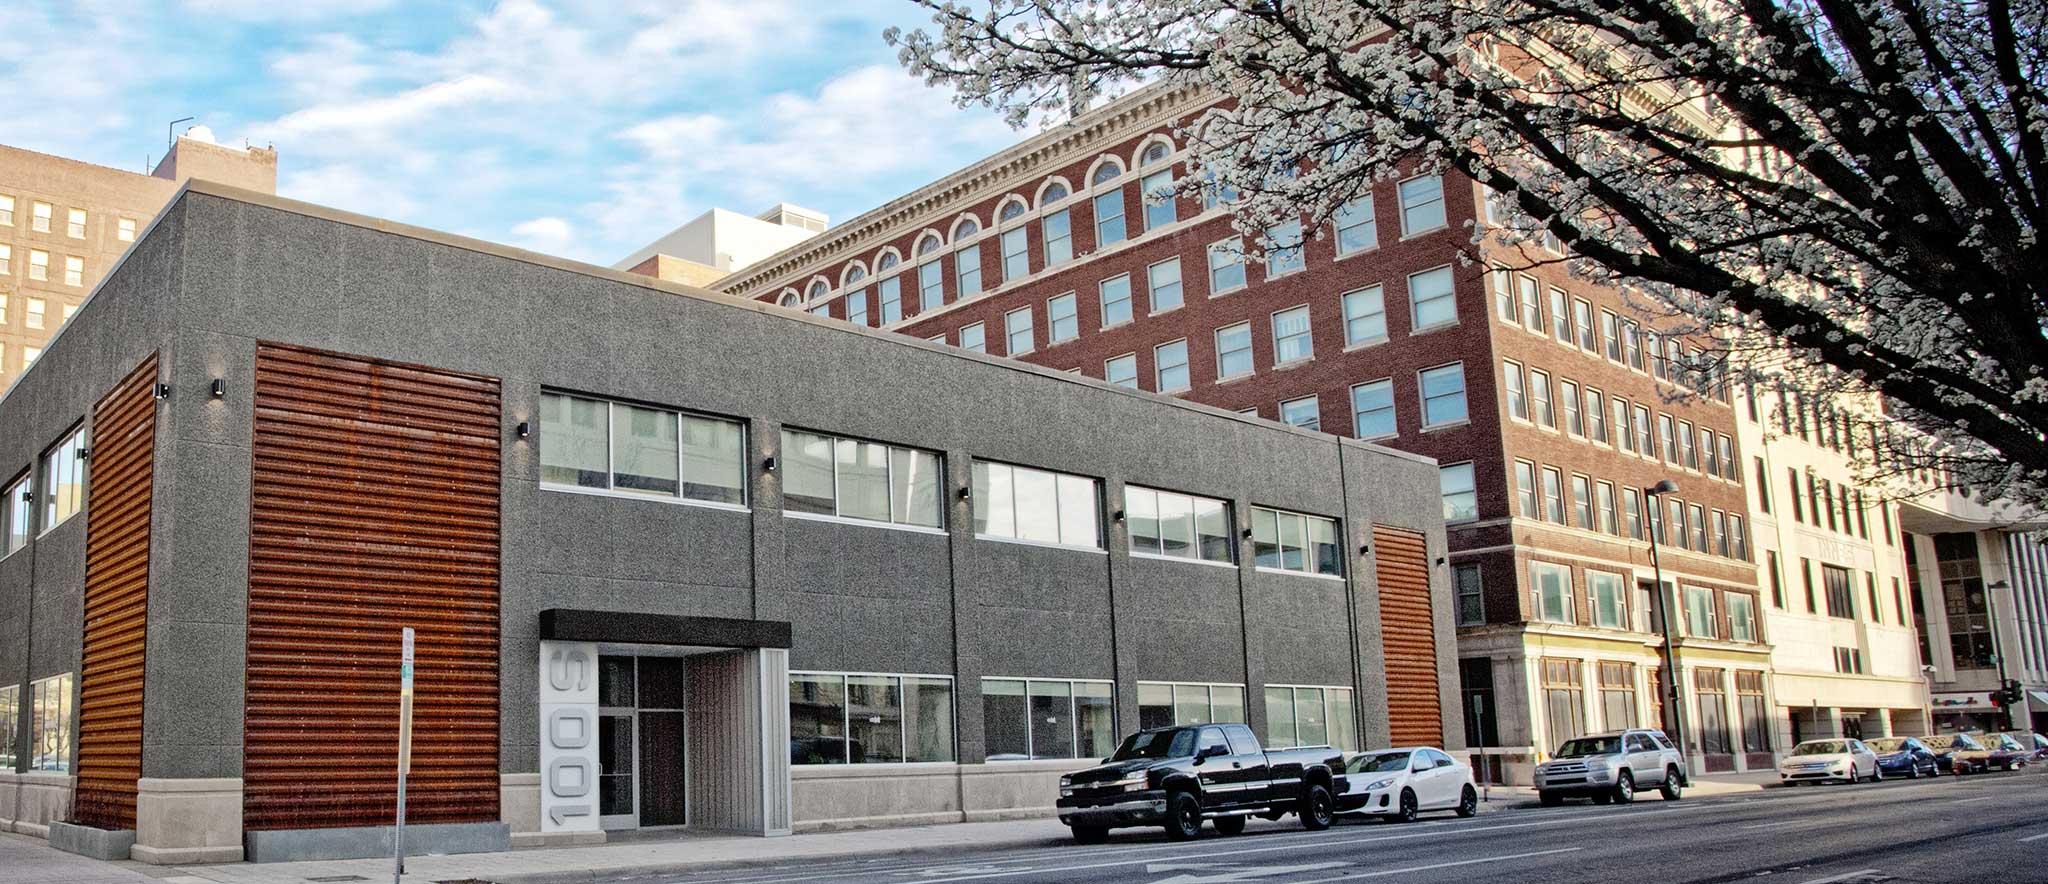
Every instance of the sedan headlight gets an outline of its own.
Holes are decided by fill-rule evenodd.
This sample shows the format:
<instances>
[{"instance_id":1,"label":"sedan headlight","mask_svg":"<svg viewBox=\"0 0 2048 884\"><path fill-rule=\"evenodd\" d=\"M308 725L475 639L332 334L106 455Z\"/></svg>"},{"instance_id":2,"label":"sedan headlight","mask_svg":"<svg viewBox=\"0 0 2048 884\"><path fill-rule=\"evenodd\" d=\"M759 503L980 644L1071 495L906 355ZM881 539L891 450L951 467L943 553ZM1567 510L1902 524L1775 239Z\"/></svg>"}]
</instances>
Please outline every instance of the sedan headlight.
<instances>
[{"instance_id":1,"label":"sedan headlight","mask_svg":"<svg viewBox=\"0 0 2048 884\"><path fill-rule=\"evenodd\" d=\"M1390 776L1373 782L1365 786L1365 791L1376 791L1390 787L1397 779Z\"/></svg>"}]
</instances>

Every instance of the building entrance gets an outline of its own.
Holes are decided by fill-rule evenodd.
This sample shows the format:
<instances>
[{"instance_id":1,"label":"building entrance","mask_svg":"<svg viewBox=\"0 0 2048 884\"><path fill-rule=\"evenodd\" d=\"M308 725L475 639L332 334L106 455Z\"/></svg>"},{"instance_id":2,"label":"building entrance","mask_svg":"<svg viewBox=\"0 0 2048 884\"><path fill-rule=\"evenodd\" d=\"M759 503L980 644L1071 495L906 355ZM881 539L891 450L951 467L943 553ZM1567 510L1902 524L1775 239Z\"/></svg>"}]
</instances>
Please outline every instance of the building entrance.
<instances>
[{"instance_id":1,"label":"building entrance","mask_svg":"<svg viewBox=\"0 0 2048 884\"><path fill-rule=\"evenodd\" d=\"M597 750L597 781L599 821L604 830L684 825L688 823L686 722L687 660L683 657L604 655L599 658Z\"/></svg>"}]
</instances>

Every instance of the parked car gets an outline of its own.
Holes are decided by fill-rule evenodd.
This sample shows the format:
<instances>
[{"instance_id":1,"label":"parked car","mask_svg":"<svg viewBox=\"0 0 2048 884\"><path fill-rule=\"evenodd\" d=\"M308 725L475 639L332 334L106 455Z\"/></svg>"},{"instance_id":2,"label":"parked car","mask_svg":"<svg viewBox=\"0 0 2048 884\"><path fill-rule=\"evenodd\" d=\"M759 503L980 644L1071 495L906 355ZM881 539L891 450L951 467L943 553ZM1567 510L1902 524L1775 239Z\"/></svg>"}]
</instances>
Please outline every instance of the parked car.
<instances>
[{"instance_id":1,"label":"parked car","mask_svg":"<svg viewBox=\"0 0 2048 884\"><path fill-rule=\"evenodd\" d=\"M2048 737L2032 731L2011 731L2002 733L2002 736L2009 737L2018 743L2021 747L2031 749L2027 760L2038 762L2048 761Z\"/></svg>"},{"instance_id":2,"label":"parked car","mask_svg":"<svg viewBox=\"0 0 2048 884\"><path fill-rule=\"evenodd\" d=\"M1973 734L1976 740L1988 750L1987 765L2006 771L2022 769L2034 756L2034 751L2011 736L2003 733Z\"/></svg>"},{"instance_id":3,"label":"parked car","mask_svg":"<svg viewBox=\"0 0 2048 884\"><path fill-rule=\"evenodd\" d=\"M1989 751L1967 734L1947 734L1943 735L1926 735L1917 738L1938 754L1949 755L1954 772L1959 774L1984 772L1990 768Z\"/></svg>"},{"instance_id":4,"label":"parked car","mask_svg":"<svg viewBox=\"0 0 2048 884\"><path fill-rule=\"evenodd\" d=\"M1099 843L1111 828L1162 825L1173 841L1197 838L1204 821L1210 820L1221 835L1238 835L1251 815L1276 820L1291 812L1298 815L1305 829L1322 830L1332 824L1336 796L1346 789L1343 752L1327 746L1265 751L1249 727L1243 724L1205 724L1152 728L1129 735L1105 764L1060 777L1059 817L1080 843Z\"/></svg>"},{"instance_id":5,"label":"parked car","mask_svg":"<svg viewBox=\"0 0 2048 884\"><path fill-rule=\"evenodd\" d=\"M1634 729L1572 738L1560 746L1553 759L1538 765L1533 778L1542 805L1555 807L1569 797L1589 797L1597 804L1630 803L1640 788L1657 787L1665 800L1679 800L1688 781L1681 756L1660 729Z\"/></svg>"},{"instance_id":6,"label":"parked car","mask_svg":"<svg viewBox=\"0 0 2048 884\"><path fill-rule=\"evenodd\" d=\"M1778 766L1782 784L1790 786L1803 782L1857 782L1867 778L1874 782L1883 780L1884 771L1878 764L1876 753L1860 740L1848 738L1803 741L1792 748Z\"/></svg>"},{"instance_id":7,"label":"parked car","mask_svg":"<svg viewBox=\"0 0 2048 884\"><path fill-rule=\"evenodd\" d=\"M1471 769L1436 748L1414 747L1372 751L1354 755L1344 764L1348 783L1338 798L1338 813L1378 815L1396 822L1413 822L1422 811L1451 810L1463 818L1477 814L1478 798Z\"/></svg>"},{"instance_id":8,"label":"parked car","mask_svg":"<svg viewBox=\"0 0 2048 884\"><path fill-rule=\"evenodd\" d=\"M1946 767L1952 766L1952 761L1945 761L1917 739L1910 737L1887 737L1865 741L1866 745L1877 754L1877 762L1880 769L1886 776L1902 776L1908 778L1918 778L1922 776L1939 776Z\"/></svg>"}]
</instances>

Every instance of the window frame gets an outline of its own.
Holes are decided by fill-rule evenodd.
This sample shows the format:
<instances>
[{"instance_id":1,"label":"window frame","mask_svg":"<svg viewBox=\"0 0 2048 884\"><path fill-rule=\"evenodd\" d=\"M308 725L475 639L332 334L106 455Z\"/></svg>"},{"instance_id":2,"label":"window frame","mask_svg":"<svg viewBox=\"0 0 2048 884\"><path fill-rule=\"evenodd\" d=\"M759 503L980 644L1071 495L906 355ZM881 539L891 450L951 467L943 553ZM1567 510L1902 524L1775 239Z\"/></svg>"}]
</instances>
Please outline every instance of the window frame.
<instances>
[{"instance_id":1,"label":"window frame","mask_svg":"<svg viewBox=\"0 0 2048 884\"><path fill-rule=\"evenodd\" d=\"M1470 422L1469 388L1464 369L1464 362L1460 360L1417 370L1417 391L1421 420L1420 429L1424 431L1462 425ZM1431 418L1432 402L1441 402L1451 397L1452 393L1440 392L1433 396L1428 392L1431 374L1443 372L1448 369L1454 369L1457 382L1455 393L1460 413L1458 417L1435 420Z\"/></svg>"},{"instance_id":2,"label":"window frame","mask_svg":"<svg viewBox=\"0 0 2048 884\"><path fill-rule=\"evenodd\" d=\"M746 420L718 414L544 387L541 396L555 395L600 403L606 405L605 442L607 487L601 488L547 481L537 469L536 482L542 491L591 495L628 500L702 507L737 512L751 512L753 490L749 467L753 429ZM618 416L617 407L621 405L673 415L677 422L677 492L673 495L618 490L615 441ZM683 489L689 484L687 472L683 468L686 458L681 429L681 419L685 416L731 424L739 429L738 489L740 501L736 503L687 497ZM538 445L546 445L543 428Z\"/></svg>"},{"instance_id":3,"label":"window frame","mask_svg":"<svg viewBox=\"0 0 2048 884\"><path fill-rule=\"evenodd\" d=\"M1397 182L1395 189L1403 239L1409 238L1447 228L1449 224L1449 216L1443 179L1441 175L1421 174ZM1433 180L1435 193L1433 198L1425 197L1411 202L1409 185ZM1435 221L1427 226L1417 226L1411 222L1411 217L1418 212L1432 212L1436 215Z\"/></svg>"},{"instance_id":4,"label":"window frame","mask_svg":"<svg viewBox=\"0 0 2048 884\"><path fill-rule=\"evenodd\" d=\"M1354 412L1353 429L1355 437L1362 440L1384 439L1398 436L1398 408L1391 376L1365 381L1351 385L1349 398ZM1384 385L1386 400L1385 408L1373 408L1369 412L1360 410L1358 396L1362 389ZM1361 419L1367 413L1376 414L1385 411L1390 428L1387 432L1366 435L1362 432Z\"/></svg>"},{"instance_id":5,"label":"window frame","mask_svg":"<svg viewBox=\"0 0 2048 884\"><path fill-rule=\"evenodd\" d=\"M1183 337L1153 346L1155 385L1155 391L1168 394L1192 389L1191 359L1187 343L1187 339ZM1179 345L1179 360L1177 364L1182 376L1181 383L1168 387L1166 375L1168 368L1174 364L1166 362L1162 355L1164 349Z\"/></svg>"},{"instance_id":6,"label":"window frame","mask_svg":"<svg viewBox=\"0 0 2048 884\"><path fill-rule=\"evenodd\" d=\"M859 525L939 535L948 535L949 508L947 504L947 470L945 452L786 425L781 428L777 446L778 470L786 476L789 465L789 433L799 433L824 439L830 442L834 512L829 514L788 509L786 493L781 513L785 518ZM880 446L884 449L885 489L889 497L890 519L882 520L842 513L844 496L841 490L839 447L841 442ZM899 451L930 456L934 461L936 477L934 511L938 519L937 526L899 520L896 513L896 456Z\"/></svg>"}]
</instances>

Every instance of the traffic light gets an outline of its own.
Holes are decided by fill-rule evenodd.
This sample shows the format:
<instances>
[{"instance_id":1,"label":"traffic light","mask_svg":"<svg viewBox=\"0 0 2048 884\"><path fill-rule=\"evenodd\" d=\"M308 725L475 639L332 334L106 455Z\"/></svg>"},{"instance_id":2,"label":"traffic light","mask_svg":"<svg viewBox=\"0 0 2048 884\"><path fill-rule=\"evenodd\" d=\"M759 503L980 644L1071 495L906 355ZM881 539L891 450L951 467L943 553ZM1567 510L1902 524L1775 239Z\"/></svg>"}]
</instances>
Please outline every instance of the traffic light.
<instances>
[{"instance_id":1,"label":"traffic light","mask_svg":"<svg viewBox=\"0 0 2048 884\"><path fill-rule=\"evenodd\" d=\"M2019 704L2022 700L2024 695L2020 683L2015 680L2006 680L2000 688L1989 693L1989 699L1992 706L2000 708L2010 707Z\"/></svg>"}]
</instances>

